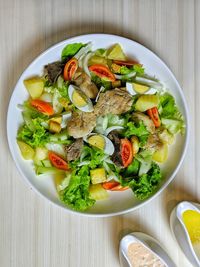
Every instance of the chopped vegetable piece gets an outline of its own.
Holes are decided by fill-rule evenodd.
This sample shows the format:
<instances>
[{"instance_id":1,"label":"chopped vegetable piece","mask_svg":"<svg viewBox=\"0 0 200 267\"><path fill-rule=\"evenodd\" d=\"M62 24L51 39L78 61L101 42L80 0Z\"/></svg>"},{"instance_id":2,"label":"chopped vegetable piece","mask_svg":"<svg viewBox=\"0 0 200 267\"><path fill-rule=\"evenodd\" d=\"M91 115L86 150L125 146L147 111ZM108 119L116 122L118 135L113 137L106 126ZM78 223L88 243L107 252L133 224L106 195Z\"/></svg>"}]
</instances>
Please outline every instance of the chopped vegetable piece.
<instances>
[{"instance_id":1,"label":"chopped vegetable piece","mask_svg":"<svg viewBox=\"0 0 200 267\"><path fill-rule=\"evenodd\" d=\"M174 140L174 135L170 133L167 129L164 129L158 133L158 135L160 139L163 143L172 144L173 144Z\"/></svg>"},{"instance_id":2,"label":"chopped vegetable piece","mask_svg":"<svg viewBox=\"0 0 200 267\"><path fill-rule=\"evenodd\" d=\"M125 61L127 59L120 45L121 44L115 44L112 48L108 50L107 58L108 57L110 59L117 60L121 60Z\"/></svg>"},{"instance_id":3,"label":"chopped vegetable piece","mask_svg":"<svg viewBox=\"0 0 200 267\"><path fill-rule=\"evenodd\" d=\"M50 119L49 127L49 131L53 133L59 133L61 130L61 125L58 123L54 121L51 121Z\"/></svg>"},{"instance_id":4,"label":"chopped vegetable piece","mask_svg":"<svg viewBox=\"0 0 200 267\"><path fill-rule=\"evenodd\" d=\"M105 147L105 138L104 140L103 136L99 135L93 135L88 138L88 143L91 145L103 150Z\"/></svg>"},{"instance_id":5,"label":"chopped vegetable piece","mask_svg":"<svg viewBox=\"0 0 200 267\"><path fill-rule=\"evenodd\" d=\"M53 115L54 113L54 111L51 105L48 103L41 100L35 99L37 100L32 100L31 103L32 106L38 110L38 111L47 115Z\"/></svg>"},{"instance_id":6,"label":"chopped vegetable piece","mask_svg":"<svg viewBox=\"0 0 200 267\"><path fill-rule=\"evenodd\" d=\"M120 70L121 70L121 66L114 63L111 65L111 70L115 73L121 73Z\"/></svg>"},{"instance_id":7,"label":"chopped vegetable piece","mask_svg":"<svg viewBox=\"0 0 200 267\"><path fill-rule=\"evenodd\" d=\"M158 110L157 107L152 108L147 110L147 113L152 120L155 126L156 127L160 127L161 123L159 116Z\"/></svg>"},{"instance_id":8,"label":"chopped vegetable piece","mask_svg":"<svg viewBox=\"0 0 200 267\"><path fill-rule=\"evenodd\" d=\"M36 147L35 152L34 160L35 164L39 165L38 164L38 162L42 161L43 160L48 158L48 150L44 147Z\"/></svg>"},{"instance_id":9,"label":"chopped vegetable piece","mask_svg":"<svg viewBox=\"0 0 200 267\"><path fill-rule=\"evenodd\" d=\"M163 145L160 149L155 152L154 153L152 157L153 160L160 163L163 163L167 160L168 156L168 146L167 144L163 144Z\"/></svg>"},{"instance_id":10,"label":"chopped vegetable piece","mask_svg":"<svg viewBox=\"0 0 200 267\"><path fill-rule=\"evenodd\" d=\"M96 184L101 183L105 181L106 181L106 173L104 169L105 168L96 168L98 169L90 170L90 172L91 180L92 184Z\"/></svg>"},{"instance_id":11,"label":"chopped vegetable piece","mask_svg":"<svg viewBox=\"0 0 200 267\"><path fill-rule=\"evenodd\" d=\"M113 73L109 70L109 68L103 65L99 64L94 64L96 65L91 65L89 68L89 70L99 77L103 79L105 79L109 81L113 82L115 81L115 77Z\"/></svg>"},{"instance_id":12,"label":"chopped vegetable piece","mask_svg":"<svg viewBox=\"0 0 200 267\"><path fill-rule=\"evenodd\" d=\"M52 165L59 169L64 170L68 170L69 168L69 167L66 161L64 160L59 156L53 152L49 152L48 156L50 161L51 161Z\"/></svg>"},{"instance_id":13,"label":"chopped vegetable piece","mask_svg":"<svg viewBox=\"0 0 200 267\"><path fill-rule=\"evenodd\" d=\"M94 55L89 59L89 66L92 65L99 64L107 66L107 62L108 63L105 57Z\"/></svg>"},{"instance_id":14,"label":"chopped vegetable piece","mask_svg":"<svg viewBox=\"0 0 200 267\"><path fill-rule=\"evenodd\" d=\"M89 191L90 195L91 198L97 200L103 200L108 199L109 196L107 191L103 188L101 184L92 184L94 185L90 185Z\"/></svg>"},{"instance_id":15,"label":"chopped vegetable piece","mask_svg":"<svg viewBox=\"0 0 200 267\"><path fill-rule=\"evenodd\" d=\"M135 109L138 111L139 111L143 112L154 107L157 107L159 103L159 97L156 95L143 95L139 97L135 105Z\"/></svg>"},{"instance_id":16,"label":"chopped vegetable piece","mask_svg":"<svg viewBox=\"0 0 200 267\"><path fill-rule=\"evenodd\" d=\"M34 77L26 80L24 80L24 84L32 99L35 99L40 97L43 91L44 87L44 81L39 77Z\"/></svg>"},{"instance_id":17,"label":"chopped vegetable piece","mask_svg":"<svg viewBox=\"0 0 200 267\"><path fill-rule=\"evenodd\" d=\"M73 58L69 60L66 64L64 68L63 76L65 81L67 80L68 81L72 80L73 77L78 67L78 62L76 58Z\"/></svg>"},{"instance_id":18,"label":"chopped vegetable piece","mask_svg":"<svg viewBox=\"0 0 200 267\"><path fill-rule=\"evenodd\" d=\"M28 160L33 159L35 152L33 148L24 142L19 140L17 140L17 143L20 149L22 155L24 159Z\"/></svg>"},{"instance_id":19,"label":"chopped vegetable piece","mask_svg":"<svg viewBox=\"0 0 200 267\"><path fill-rule=\"evenodd\" d=\"M119 80L115 80L117 81L112 82L112 87L114 88L121 87L121 81Z\"/></svg>"},{"instance_id":20,"label":"chopped vegetable piece","mask_svg":"<svg viewBox=\"0 0 200 267\"><path fill-rule=\"evenodd\" d=\"M131 163L133 159L133 151L131 142L126 138L125 139L121 139L121 155L124 168L125 167L126 167L131 164Z\"/></svg>"},{"instance_id":21,"label":"chopped vegetable piece","mask_svg":"<svg viewBox=\"0 0 200 267\"><path fill-rule=\"evenodd\" d=\"M62 117L60 116L56 116L58 117L54 117L49 120L55 122L57 122L55 123L61 124L62 120Z\"/></svg>"},{"instance_id":22,"label":"chopped vegetable piece","mask_svg":"<svg viewBox=\"0 0 200 267\"><path fill-rule=\"evenodd\" d=\"M134 157L135 155L136 154L137 154L139 150L139 140L137 136L132 136L131 139L133 154Z\"/></svg>"}]
</instances>

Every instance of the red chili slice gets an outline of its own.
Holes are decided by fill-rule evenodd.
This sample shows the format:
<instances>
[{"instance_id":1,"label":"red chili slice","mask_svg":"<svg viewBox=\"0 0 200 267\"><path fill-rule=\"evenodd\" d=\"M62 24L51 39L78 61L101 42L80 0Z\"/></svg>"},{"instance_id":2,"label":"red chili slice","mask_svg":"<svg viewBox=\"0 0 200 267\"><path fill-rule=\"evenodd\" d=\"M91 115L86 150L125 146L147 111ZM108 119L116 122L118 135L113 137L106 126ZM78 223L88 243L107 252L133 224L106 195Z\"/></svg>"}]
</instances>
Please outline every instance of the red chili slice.
<instances>
[{"instance_id":1,"label":"red chili slice","mask_svg":"<svg viewBox=\"0 0 200 267\"><path fill-rule=\"evenodd\" d=\"M55 167L62 170L68 170L69 168L69 167L66 161L64 160L59 156L53 152L49 152L48 155L49 159L54 167Z\"/></svg>"},{"instance_id":2,"label":"red chili slice","mask_svg":"<svg viewBox=\"0 0 200 267\"><path fill-rule=\"evenodd\" d=\"M121 154L123 166L126 167L131 164L131 163L133 159L133 151L131 142L126 138L125 139L121 139Z\"/></svg>"},{"instance_id":3,"label":"red chili slice","mask_svg":"<svg viewBox=\"0 0 200 267\"><path fill-rule=\"evenodd\" d=\"M154 107L152 108L148 110L147 109L147 113L153 122L155 126L156 127L160 127L161 123L159 116L158 110L157 107Z\"/></svg>"},{"instance_id":4,"label":"red chili slice","mask_svg":"<svg viewBox=\"0 0 200 267\"><path fill-rule=\"evenodd\" d=\"M116 80L116 79L114 75L110 70L109 68L103 65L99 64L94 64L96 65L91 65L89 68L89 70L99 77L110 81L113 82Z\"/></svg>"},{"instance_id":5,"label":"red chili slice","mask_svg":"<svg viewBox=\"0 0 200 267\"><path fill-rule=\"evenodd\" d=\"M73 77L78 67L78 62L76 58L73 58L69 60L66 64L64 68L64 70L63 74L64 80L71 80Z\"/></svg>"},{"instance_id":6,"label":"red chili slice","mask_svg":"<svg viewBox=\"0 0 200 267\"><path fill-rule=\"evenodd\" d=\"M123 187L119 182L114 181L110 181L108 182L104 182L102 185L104 189L114 191L123 191L128 189L130 187L125 186L127 187Z\"/></svg>"},{"instance_id":7,"label":"red chili slice","mask_svg":"<svg viewBox=\"0 0 200 267\"><path fill-rule=\"evenodd\" d=\"M54 111L52 106L48 103L44 101L37 99L31 101L31 105L39 111L39 112L49 115L49 116L54 114Z\"/></svg>"}]
</instances>

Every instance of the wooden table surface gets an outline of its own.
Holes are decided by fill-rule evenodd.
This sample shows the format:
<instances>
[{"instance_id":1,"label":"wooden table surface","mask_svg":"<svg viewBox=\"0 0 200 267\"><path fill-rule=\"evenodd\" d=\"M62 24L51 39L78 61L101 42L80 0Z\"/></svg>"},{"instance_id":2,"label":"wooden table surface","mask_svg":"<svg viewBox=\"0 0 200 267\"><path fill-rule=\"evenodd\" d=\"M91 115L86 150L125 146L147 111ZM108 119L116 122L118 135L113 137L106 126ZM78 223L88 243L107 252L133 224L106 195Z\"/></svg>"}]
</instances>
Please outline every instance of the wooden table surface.
<instances>
[{"instance_id":1,"label":"wooden table surface","mask_svg":"<svg viewBox=\"0 0 200 267\"><path fill-rule=\"evenodd\" d=\"M181 200L187 200L200 201L200 129L199 124L200 94L200 1L186 0L131 0L95 0L70 0L17 0L0 0L0 143L0 267L7 267L95 267L119 267L118 251L119 239L122 234L132 231L143 231L158 239L166 248L178 267L190 267L189 263L173 239L169 227L169 214L176 203ZM6 119L8 103L15 84L22 72L36 56L49 47L58 42L72 36L97 32L110 33L124 36L140 42L152 50L165 61L174 73L183 89L190 111L191 133L189 147L184 162L175 179L162 194L145 206L134 212L121 216L109 218L88 218L70 214L52 205L32 191L28 187L21 178L10 155L8 148L6 136Z\"/></svg>"}]
</instances>

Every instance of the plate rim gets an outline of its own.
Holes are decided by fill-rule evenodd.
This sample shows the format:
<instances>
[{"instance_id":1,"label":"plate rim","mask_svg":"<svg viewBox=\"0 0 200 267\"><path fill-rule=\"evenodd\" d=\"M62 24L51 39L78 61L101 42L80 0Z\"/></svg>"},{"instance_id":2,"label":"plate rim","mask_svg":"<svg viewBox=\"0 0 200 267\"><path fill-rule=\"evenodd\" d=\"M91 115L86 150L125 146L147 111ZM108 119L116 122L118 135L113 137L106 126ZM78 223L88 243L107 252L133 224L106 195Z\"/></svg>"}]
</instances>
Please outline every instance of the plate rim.
<instances>
[{"instance_id":1,"label":"plate rim","mask_svg":"<svg viewBox=\"0 0 200 267\"><path fill-rule=\"evenodd\" d=\"M187 103L182 89L175 76L171 70L163 60L155 53L145 46L136 41L132 40L132 39L117 35L112 34L100 33L91 33L89 34L84 34L76 36L71 37L57 43L51 46L42 52L35 58L30 62L19 77L13 89L12 94L10 98L7 111L6 124L6 130L7 140L9 148L12 158L19 173L30 189L31 189L43 198L52 204L62 209L66 212L69 212L73 214L80 215L88 217L110 217L127 214L138 209L147 204L155 198L164 191L169 184L170 184L177 174L184 160L188 146L189 142L190 132L189 111ZM11 108L12 101L14 97L14 93L22 77L28 68L34 64L41 57L48 53L51 50L66 43L72 42L77 39L84 37L88 38L95 38L95 36L100 36L105 37L107 36L121 39L125 41L130 41L140 46L159 60L162 65L166 68L173 79L179 92L184 105L185 115L185 140L184 144L183 151L178 164L174 170L172 174L166 182L162 184L158 191L147 199L133 207L121 211L106 213L91 213L87 211L83 212L74 210L65 206L60 205L52 200L48 198L39 191L30 181L25 175L19 165L13 149L11 140L9 136L9 131L8 127L9 121L9 116Z\"/></svg>"}]
</instances>

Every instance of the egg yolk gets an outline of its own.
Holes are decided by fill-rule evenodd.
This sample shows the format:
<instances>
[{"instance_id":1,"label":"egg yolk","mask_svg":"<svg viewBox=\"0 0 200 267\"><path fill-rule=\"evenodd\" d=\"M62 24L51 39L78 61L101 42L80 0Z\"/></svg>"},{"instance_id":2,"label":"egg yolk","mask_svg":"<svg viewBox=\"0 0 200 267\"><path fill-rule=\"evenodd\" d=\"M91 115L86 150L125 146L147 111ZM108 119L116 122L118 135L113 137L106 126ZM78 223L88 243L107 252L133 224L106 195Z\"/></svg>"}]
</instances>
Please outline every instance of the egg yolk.
<instances>
[{"instance_id":1,"label":"egg yolk","mask_svg":"<svg viewBox=\"0 0 200 267\"><path fill-rule=\"evenodd\" d=\"M186 227L190 237L192 243L195 243L200 242L200 213L196 211L192 210L188 210L184 212L182 216L183 220L184 223Z\"/></svg>"},{"instance_id":2,"label":"egg yolk","mask_svg":"<svg viewBox=\"0 0 200 267\"><path fill-rule=\"evenodd\" d=\"M88 142L89 144L98 148L104 150L105 146L105 141L103 137L99 135L92 135L92 136L88 138Z\"/></svg>"},{"instance_id":3,"label":"egg yolk","mask_svg":"<svg viewBox=\"0 0 200 267\"><path fill-rule=\"evenodd\" d=\"M75 106L82 107L86 106L87 104L87 102L85 98L76 90L75 89L72 95L72 102L73 102Z\"/></svg>"}]
</instances>

